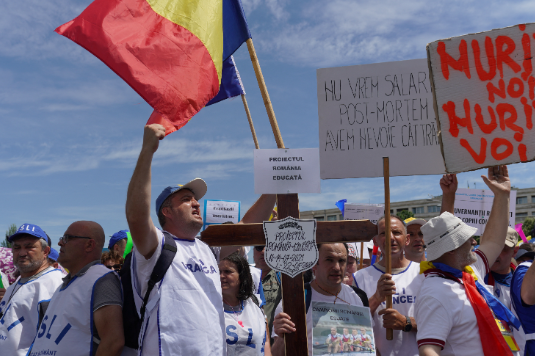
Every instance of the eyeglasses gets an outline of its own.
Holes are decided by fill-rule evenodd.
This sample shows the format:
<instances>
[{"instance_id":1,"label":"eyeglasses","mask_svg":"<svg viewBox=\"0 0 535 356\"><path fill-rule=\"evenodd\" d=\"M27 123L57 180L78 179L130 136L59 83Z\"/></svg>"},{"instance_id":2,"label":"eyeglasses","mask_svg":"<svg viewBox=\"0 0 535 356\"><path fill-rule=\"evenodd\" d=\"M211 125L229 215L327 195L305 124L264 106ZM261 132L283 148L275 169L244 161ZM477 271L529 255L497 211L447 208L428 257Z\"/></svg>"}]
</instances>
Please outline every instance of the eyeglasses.
<instances>
[{"instance_id":1,"label":"eyeglasses","mask_svg":"<svg viewBox=\"0 0 535 356\"><path fill-rule=\"evenodd\" d=\"M256 251L260 252L264 250L265 246L256 246L254 247Z\"/></svg>"},{"instance_id":2,"label":"eyeglasses","mask_svg":"<svg viewBox=\"0 0 535 356\"><path fill-rule=\"evenodd\" d=\"M64 243L62 244L67 244L68 242L69 241L74 238L87 239L93 239L90 237L85 237L72 235L68 234L64 234L61 238L60 236L59 242Z\"/></svg>"},{"instance_id":3,"label":"eyeglasses","mask_svg":"<svg viewBox=\"0 0 535 356\"><path fill-rule=\"evenodd\" d=\"M115 264L117 265L105 266L109 269L117 270L121 270L122 266L122 264Z\"/></svg>"}]
</instances>

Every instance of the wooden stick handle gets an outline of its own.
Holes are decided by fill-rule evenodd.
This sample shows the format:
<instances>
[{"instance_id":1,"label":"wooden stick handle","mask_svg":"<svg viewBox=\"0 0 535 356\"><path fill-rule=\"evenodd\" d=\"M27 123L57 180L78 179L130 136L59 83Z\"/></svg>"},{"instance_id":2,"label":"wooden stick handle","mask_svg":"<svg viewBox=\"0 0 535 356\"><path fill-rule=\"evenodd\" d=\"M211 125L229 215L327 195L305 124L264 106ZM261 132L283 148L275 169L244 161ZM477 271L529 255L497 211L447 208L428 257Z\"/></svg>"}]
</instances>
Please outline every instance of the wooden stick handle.
<instances>
[{"instance_id":1,"label":"wooden stick handle","mask_svg":"<svg viewBox=\"0 0 535 356\"><path fill-rule=\"evenodd\" d=\"M364 242L361 242L360 260L360 264L359 269L362 269L363 267L363 256L364 246Z\"/></svg>"},{"instance_id":2,"label":"wooden stick handle","mask_svg":"<svg viewBox=\"0 0 535 356\"><path fill-rule=\"evenodd\" d=\"M275 138L278 148L285 148L278 125L268 92L262 73L261 69L251 37L246 42L257 80L264 102L266 109Z\"/></svg>"},{"instance_id":3,"label":"wooden stick handle","mask_svg":"<svg viewBox=\"0 0 535 356\"><path fill-rule=\"evenodd\" d=\"M241 94L242 101L245 109L248 120L255 145L255 149L259 149L259 146L257 138L252 119L250 112L245 95L243 94Z\"/></svg>"},{"instance_id":4,"label":"wooden stick handle","mask_svg":"<svg viewBox=\"0 0 535 356\"><path fill-rule=\"evenodd\" d=\"M386 238L384 256L386 269L386 273L391 274L391 228L390 205L390 199L389 176L389 157L383 157L384 186L385 196L385 234ZM393 340L393 329L387 327L386 332L386 340ZM392 308L392 295L386 297L386 309Z\"/></svg>"}]
</instances>

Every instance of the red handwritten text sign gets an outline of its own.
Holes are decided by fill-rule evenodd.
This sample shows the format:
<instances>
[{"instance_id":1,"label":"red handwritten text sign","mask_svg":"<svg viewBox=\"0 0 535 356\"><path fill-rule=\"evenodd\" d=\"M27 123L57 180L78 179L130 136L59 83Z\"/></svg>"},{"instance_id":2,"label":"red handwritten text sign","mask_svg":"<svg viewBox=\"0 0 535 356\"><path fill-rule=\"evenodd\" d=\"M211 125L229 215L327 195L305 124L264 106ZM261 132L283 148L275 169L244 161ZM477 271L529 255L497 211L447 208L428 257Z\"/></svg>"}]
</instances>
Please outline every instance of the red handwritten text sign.
<instances>
[{"instance_id":1,"label":"red handwritten text sign","mask_svg":"<svg viewBox=\"0 0 535 356\"><path fill-rule=\"evenodd\" d=\"M442 151L447 171L452 173L473 170L498 164L505 164L530 161L535 159L535 138L533 126L535 102L535 76L532 63L532 45L535 52L535 24L523 24L506 28L435 41L427 45L431 84L433 88L434 107L439 126Z\"/></svg>"}]
</instances>

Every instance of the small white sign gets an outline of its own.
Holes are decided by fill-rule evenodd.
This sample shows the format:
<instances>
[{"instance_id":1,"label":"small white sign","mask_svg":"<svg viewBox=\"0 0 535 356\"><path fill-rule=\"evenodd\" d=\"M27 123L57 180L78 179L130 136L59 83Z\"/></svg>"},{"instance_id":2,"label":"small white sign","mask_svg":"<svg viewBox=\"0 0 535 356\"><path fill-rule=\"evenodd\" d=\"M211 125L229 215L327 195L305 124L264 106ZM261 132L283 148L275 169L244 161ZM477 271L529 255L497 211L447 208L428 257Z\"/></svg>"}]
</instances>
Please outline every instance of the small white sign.
<instances>
[{"instance_id":1,"label":"small white sign","mask_svg":"<svg viewBox=\"0 0 535 356\"><path fill-rule=\"evenodd\" d=\"M494 196L491 190L469 189L458 189L456 193L455 202L454 215L470 226L478 228L476 235L480 237L483 233L490 214L493 202ZM511 190L510 199L509 226L515 228L516 191L515 190Z\"/></svg>"},{"instance_id":2,"label":"small white sign","mask_svg":"<svg viewBox=\"0 0 535 356\"><path fill-rule=\"evenodd\" d=\"M203 230L207 225L227 223L226 222L238 223L240 219L240 201L222 200L212 200L206 199L204 202L203 220L204 224Z\"/></svg>"},{"instance_id":3,"label":"small white sign","mask_svg":"<svg viewBox=\"0 0 535 356\"><path fill-rule=\"evenodd\" d=\"M317 262L319 255L316 242L316 219L305 220L301 220L290 217L281 220L265 222L263 224L266 241L265 258L266 263L271 269L282 272L292 278L314 266Z\"/></svg>"},{"instance_id":4,"label":"small white sign","mask_svg":"<svg viewBox=\"0 0 535 356\"><path fill-rule=\"evenodd\" d=\"M258 149L254 150L254 168L255 194L279 194L302 193L320 193L319 156L318 148L310 148L308 149Z\"/></svg>"},{"instance_id":5,"label":"small white sign","mask_svg":"<svg viewBox=\"0 0 535 356\"><path fill-rule=\"evenodd\" d=\"M350 204L346 203L344 207L344 220L361 220L365 219L370 220L373 224L377 224L378 219L384 215L384 204Z\"/></svg>"}]
</instances>

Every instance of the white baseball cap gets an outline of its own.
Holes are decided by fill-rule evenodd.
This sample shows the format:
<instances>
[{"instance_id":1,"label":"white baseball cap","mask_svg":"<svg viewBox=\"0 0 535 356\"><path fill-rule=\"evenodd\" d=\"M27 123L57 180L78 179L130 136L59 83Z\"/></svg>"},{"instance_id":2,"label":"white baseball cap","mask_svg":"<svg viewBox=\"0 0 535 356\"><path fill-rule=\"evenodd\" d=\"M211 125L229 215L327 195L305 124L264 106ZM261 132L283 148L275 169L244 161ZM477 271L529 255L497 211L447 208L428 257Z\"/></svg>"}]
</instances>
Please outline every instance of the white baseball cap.
<instances>
[{"instance_id":1,"label":"white baseball cap","mask_svg":"<svg viewBox=\"0 0 535 356\"><path fill-rule=\"evenodd\" d=\"M423 235L424 242L427 248L427 259L431 261L435 260L443 255L444 253L455 250L463 244L477 232L477 228L472 227L462 222L462 220L448 212L444 212L439 216L431 219L420 228Z\"/></svg>"}]
</instances>

